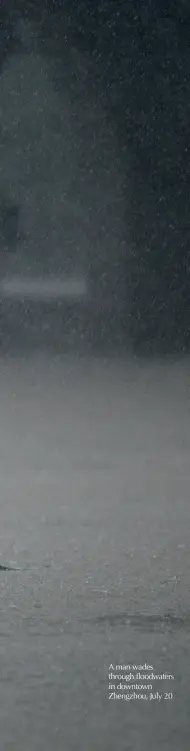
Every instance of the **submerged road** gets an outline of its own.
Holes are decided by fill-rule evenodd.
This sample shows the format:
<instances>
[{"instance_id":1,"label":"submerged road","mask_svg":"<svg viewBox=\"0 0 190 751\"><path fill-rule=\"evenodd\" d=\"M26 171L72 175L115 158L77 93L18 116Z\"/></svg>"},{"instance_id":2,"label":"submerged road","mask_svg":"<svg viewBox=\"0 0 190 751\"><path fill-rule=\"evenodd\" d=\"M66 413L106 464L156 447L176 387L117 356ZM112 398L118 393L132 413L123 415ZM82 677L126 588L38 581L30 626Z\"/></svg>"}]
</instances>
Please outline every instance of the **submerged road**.
<instances>
[{"instance_id":1,"label":"submerged road","mask_svg":"<svg viewBox=\"0 0 190 751\"><path fill-rule=\"evenodd\" d=\"M135 751L189 751L190 643L190 417L189 409L190 360L140 361L128 358L60 356L49 353L21 354L0 358L0 486L1 492L0 563L18 571L0 571L0 751ZM152 685L152 688L126 689L126 681L131 685Z\"/></svg>"}]
</instances>

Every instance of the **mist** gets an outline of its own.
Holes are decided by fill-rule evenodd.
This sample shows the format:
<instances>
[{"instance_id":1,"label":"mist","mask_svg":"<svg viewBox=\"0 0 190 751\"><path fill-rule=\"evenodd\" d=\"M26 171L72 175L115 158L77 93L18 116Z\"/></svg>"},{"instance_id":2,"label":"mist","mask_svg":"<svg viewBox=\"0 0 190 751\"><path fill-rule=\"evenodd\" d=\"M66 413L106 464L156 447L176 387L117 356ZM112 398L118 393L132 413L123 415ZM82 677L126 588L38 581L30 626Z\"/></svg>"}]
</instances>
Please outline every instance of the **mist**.
<instances>
[{"instance_id":1,"label":"mist","mask_svg":"<svg viewBox=\"0 0 190 751\"><path fill-rule=\"evenodd\" d=\"M1 750L27 751L116 751L136 750L171 751L189 748L189 600L189 434L189 158L188 135L189 64L188 32L189 12L186 2L159 4L124 3L40 1L24 5L20 0L0 7L0 461L1 515L0 558Z\"/></svg>"}]
</instances>

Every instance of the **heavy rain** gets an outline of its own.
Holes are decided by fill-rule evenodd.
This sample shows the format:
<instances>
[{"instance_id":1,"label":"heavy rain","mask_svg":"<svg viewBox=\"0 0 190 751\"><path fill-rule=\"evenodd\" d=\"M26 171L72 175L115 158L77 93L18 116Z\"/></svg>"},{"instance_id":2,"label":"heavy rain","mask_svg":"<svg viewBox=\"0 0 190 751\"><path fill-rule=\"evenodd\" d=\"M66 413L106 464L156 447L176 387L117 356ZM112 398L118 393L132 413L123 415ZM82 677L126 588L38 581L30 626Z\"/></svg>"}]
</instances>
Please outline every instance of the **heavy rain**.
<instances>
[{"instance_id":1,"label":"heavy rain","mask_svg":"<svg viewBox=\"0 0 190 751\"><path fill-rule=\"evenodd\" d=\"M189 400L190 374L190 335L189 176L190 12L187 0L132 1L85 0L2 0L0 10L0 491L0 751L147 751L185 751L189 749L190 541L190 423Z\"/></svg>"}]
</instances>

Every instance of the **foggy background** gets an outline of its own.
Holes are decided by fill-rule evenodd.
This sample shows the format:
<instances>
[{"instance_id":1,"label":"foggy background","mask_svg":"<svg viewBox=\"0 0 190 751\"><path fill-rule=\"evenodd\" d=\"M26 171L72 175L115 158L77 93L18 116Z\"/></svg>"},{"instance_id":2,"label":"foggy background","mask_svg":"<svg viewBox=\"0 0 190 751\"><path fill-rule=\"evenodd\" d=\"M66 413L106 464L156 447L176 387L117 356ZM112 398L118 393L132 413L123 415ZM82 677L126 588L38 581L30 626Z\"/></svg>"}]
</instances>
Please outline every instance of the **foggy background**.
<instances>
[{"instance_id":1,"label":"foggy background","mask_svg":"<svg viewBox=\"0 0 190 751\"><path fill-rule=\"evenodd\" d=\"M188 8L186 2L148 3L143 6L140 2L120 4L98 2L92 7L91 3L56 3L50 1L45 3L2 3L1 8L1 161L0 187L2 199L19 206L20 239L16 254L9 252L6 267L24 271L25 267L53 273L63 268L67 273L80 271L89 275L96 305L91 304L91 332L88 325L89 312L83 316L81 328L88 338L101 338L100 329L105 329L104 341L115 339L138 350L160 352L188 349L189 343L189 189L189 146L188 142L189 82ZM29 327L29 317L22 311L23 324ZM62 310L60 336L64 333L64 314Z\"/></svg>"}]
</instances>

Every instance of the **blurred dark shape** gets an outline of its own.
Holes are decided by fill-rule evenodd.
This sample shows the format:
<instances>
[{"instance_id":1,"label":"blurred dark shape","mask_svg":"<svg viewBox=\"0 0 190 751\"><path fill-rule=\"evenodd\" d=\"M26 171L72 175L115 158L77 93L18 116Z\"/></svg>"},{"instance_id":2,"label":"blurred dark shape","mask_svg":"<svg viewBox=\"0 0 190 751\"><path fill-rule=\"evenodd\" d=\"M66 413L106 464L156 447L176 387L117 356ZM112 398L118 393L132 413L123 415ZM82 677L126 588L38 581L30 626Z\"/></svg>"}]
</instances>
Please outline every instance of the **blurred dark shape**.
<instances>
[{"instance_id":1,"label":"blurred dark shape","mask_svg":"<svg viewBox=\"0 0 190 751\"><path fill-rule=\"evenodd\" d=\"M5 246L11 249L16 248L18 237L19 217L20 211L20 207L17 205L7 205L2 202L0 205L0 242Z\"/></svg>"},{"instance_id":2,"label":"blurred dark shape","mask_svg":"<svg viewBox=\"0 0 190 751\"><path fill-rule=\"evenodd\" d=\"M3 2L0 5L0 74L2 69L4 62L11 49L13 40L13 24L9 9Z\"/></svg>"}]
</instances>

